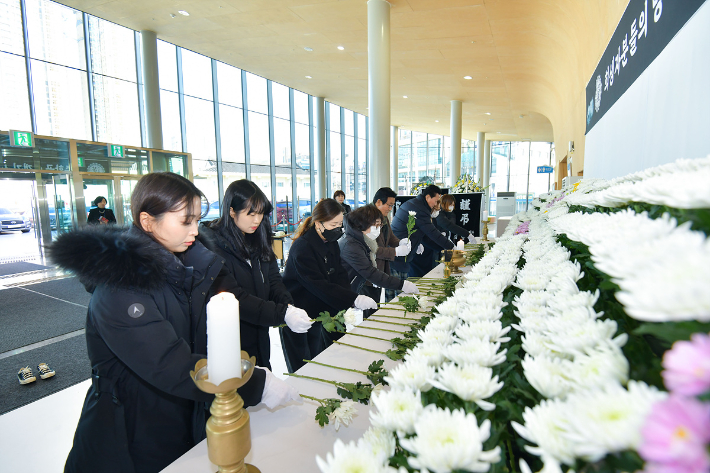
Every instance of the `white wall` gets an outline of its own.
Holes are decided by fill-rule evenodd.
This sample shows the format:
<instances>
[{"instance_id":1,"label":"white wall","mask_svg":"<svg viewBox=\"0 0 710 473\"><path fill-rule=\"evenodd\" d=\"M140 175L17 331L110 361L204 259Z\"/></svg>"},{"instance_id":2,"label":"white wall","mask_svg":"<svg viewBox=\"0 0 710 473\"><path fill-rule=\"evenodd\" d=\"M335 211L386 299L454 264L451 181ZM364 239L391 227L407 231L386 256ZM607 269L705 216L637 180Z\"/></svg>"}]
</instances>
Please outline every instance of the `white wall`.
<instances>
[{"instance_id":1,"label":"white wall","mask_svg":"<svg viewBox=\"0 0 710 473\"><path fill-rule=\"evenodd\" d=\"M661 53L586 136L585 149L584 177L613 178L683 158L698 158L710 155L710 2L706 2L677 34Z\"/></svg>"}]
</instances>

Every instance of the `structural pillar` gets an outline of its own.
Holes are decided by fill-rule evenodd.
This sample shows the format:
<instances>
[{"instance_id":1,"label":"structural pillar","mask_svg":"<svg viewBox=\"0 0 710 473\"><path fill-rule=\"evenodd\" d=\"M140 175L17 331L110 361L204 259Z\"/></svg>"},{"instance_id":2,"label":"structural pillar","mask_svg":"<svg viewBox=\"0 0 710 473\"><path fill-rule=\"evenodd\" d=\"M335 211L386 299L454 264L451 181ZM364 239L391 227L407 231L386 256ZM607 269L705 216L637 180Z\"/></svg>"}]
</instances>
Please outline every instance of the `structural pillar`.
<instances>
[{"instance_id":1,"label":"structural pillar","mask_svg":"<svg viewBox=\"0 0 710 473\"><path fill-rule=\"evenodd\" d=\"M485 196L484 210L489 212L490 204L489 206L490 198L490 190L489 186L490 184L491 162L491 141L485 139L484 150L484 157L483 161L484 165L483 174L483 187L486 188L484 198Z\"/></svg>"},{"instance_id":2,"label":"structural pillar","mask_svg":"<svg viewBox=\"0 0 710 473\"><path fill-rule=\"evenodd\" d=\"M392 146L391 161L392 165L391 168L392 172L390 188L398 194L399 193L398 188L398 133L399 131L398 126L392 126L392 135L391 140Z\"/></svg>"},{"instance_id":3,"label":"structural pillar","mask_svg":"<svg viewBox=\"0 0 710 473\"><path fill-rule=\"evenodd\" d=\"M325 126L325 101L324 97L315 97L315 108L314 112L316 125L315 132L316 156L318 164L319 175L318 174L320 198L327 197L327 176Z\"/></svg>"},{"instance_id":4,"label":"structural pillar","mask_svg":"<svg viewBox=\"0 0 710 473\"><path fill-rule=\"evenodd\" d=\"M386 186L390 183L390 163L388 158L390 150L390 4L383 0L368 0L368 93L369 115L369 163L368 176L372 181L370 188L373 193L381 187Z\"/></svg>"},{"instance_id":5,"label":"structural pillar","mask_svg":"<svg viewBox=\"0 0 710 473\"><path fill-rule=\"evenodd\" d=\"M163 149L163 144L161 114L157 49L157 37L155 31L145 30L141 30L140 35L141 35L140 48L141 54L142 72L143 94L145 107L147 148Z\"/></svg>"},{"instance_id":6,"label":"structural pillar","mask_svg":"<svg viewBox=\"0 0 710 473\"><path fill-rule=\"evenodd\" d=\"M450 129L451 145L451 157L450 161L451 169L451 178L450 185L452 188L461 173L461 152L462 130L462 102L458 100L451 100L451 107Z\"/></svg>"},{"instance_id":7,"label":"structural pillar","mask_svg":"<svg viewBox=\"0 0 710 473\"><path fill-rule=\"evenodd\" d=\"M483 186L483 177L484 173L483 164L483 159L485 144L485 132L478 132L477 137L477 182Z\"/></svg>"}]
</instances>

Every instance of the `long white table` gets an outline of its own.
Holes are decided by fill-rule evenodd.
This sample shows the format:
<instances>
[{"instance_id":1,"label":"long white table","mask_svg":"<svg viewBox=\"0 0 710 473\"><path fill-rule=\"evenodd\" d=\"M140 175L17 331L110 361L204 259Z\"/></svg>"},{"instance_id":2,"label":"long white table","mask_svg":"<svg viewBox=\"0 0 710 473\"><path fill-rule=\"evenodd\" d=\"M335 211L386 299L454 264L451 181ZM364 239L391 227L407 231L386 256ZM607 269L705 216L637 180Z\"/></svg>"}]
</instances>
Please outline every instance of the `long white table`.
<instances>
[{"instance_id":1,"label":"long white table","mask_svg":"<svg viewBox=\"0 0 710 473\"><path fill-rule=\"evenodd\" d=\"M314 418L318 402L304 399L301 404L294 402L271 411L262 404L249 408L252 443L252 448L246 460L260 469L262 473L299 472L310 473L319 472L315 459L317 454L323 458L332 450L335 439L340 438L344 443L359 439L370 426L369 415L370 405L356 404L357 413L349 427L341 426L337 432L331 423L321 428ZM391 360L383 355L341 345L334 344L313 360L332 365L366 371L371 362L383 359L385 368L389 371L399 363ZM165 469L162 473L213 473L218 469L208 460L206 439ZM363 375L307 363L297 374L345 382L369 382ZM333 385L317 381L289 377L286 381L303 394L318 398L340 398ZM368 319L351 332L387 339L398 337L397 333L367 329L368 326L404 332L408 327L379 323ZM345 343L383 352L393 348L390 342L346 334L339 340ZM383 315L403 316L405 312L385 309L380 309L372 317ZM443 265L440 264L426 276L433 278L443 278ZM407 314L413 319L424 314ZM407 322L399 319L384 319L396 322Z\"/></svg>"}]
</instances>

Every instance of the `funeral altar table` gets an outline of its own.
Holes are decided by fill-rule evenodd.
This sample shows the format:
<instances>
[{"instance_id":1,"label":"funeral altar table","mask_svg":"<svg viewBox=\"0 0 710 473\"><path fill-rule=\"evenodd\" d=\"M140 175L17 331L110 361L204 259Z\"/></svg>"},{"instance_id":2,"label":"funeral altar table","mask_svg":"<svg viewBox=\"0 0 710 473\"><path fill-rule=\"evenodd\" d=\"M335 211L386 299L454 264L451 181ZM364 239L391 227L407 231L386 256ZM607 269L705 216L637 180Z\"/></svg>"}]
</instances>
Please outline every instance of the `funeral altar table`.
<instances>
[{"instance_id":1,"label":"funeral altar table","mask_svg":"<svg viewBox=\"0 0 710 473\"><path fill-rule=\"evenodd\" d=\"M302 403L293 402L271 411L262 404L249 408L252 448L245 462L255 465L264 473L293 472L313 473L319 471L315 460L316 454L325 459L327 453L332 452L334 440L339 439L346 443L359 440L370 425L369 417L370 405L356 403L357 413L349 426L341 426L337 432L331 423L321 428L315 420L315 412L319 404L305 398ZM336 366L366 371L371 362L383 359L385 368L389 371L399 363L391 360L385 355L337 344L333 344L313 360ZM214 473L218 469L208 460L206 439L165 469L162 473ZM370 382L363 375L308 363L299 370L297 374L344 382ZM318 398L340 398L333 385L318 381L289 377L285 381L293 386L302 394ZM393 332L367 329L366 326L405 332L408 327L381 323L368 319L350 332L387 339L400 336ZM390 342L347 334L338 341L348 344L383 352L393 348ZM372 317L377 318L377 314L401 317L405 312L380 308ZM444 265L440 264L425 276L432 278L443 278ZM417 318L425 314L407 314L408 317ZM399 319L386 319L395 322L407 322ZM465 273L470 268L462 268Z\"/></svg>"}]
</instances>

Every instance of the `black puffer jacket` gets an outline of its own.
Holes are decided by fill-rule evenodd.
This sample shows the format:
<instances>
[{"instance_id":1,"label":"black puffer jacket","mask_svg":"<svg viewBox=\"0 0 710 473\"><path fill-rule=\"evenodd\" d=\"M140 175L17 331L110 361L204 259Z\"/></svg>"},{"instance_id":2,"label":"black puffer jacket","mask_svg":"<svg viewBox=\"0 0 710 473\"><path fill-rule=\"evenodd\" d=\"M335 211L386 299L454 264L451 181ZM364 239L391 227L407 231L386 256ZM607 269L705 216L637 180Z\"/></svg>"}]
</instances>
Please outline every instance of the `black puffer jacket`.
<instances>
[{"instance_id":1,"label":"black puffer jacket","mask_svg":"<svg viewBox=\"0 0 710 473\"><path fill-rule=\"evenodd\" d=\"M206 407L213 397L200 391L190 378L189 372L206 353L206 303L213 294L227 291L243 295L236 282L224 268L224 260L197 242L178 258L134 226L129 231L103 226L63 234L51 245L49 255L54 263L77 274L92 294L86 320L86 337L89 357L92 365L92 384L88 392L64 472L119 473L145 472L157 473L205 438ZM265 379L265 371L256 369L251 379L240 391L246 405L254 405L260 401Z\"/></svg>"},{"instance_id":2,"label":"black puffer jacket","mask_svg":"<svg viewBox=\"0 0 710 473\"><path fill-rule=\"evenodd\" d=\"M439 214L436 219L438 226L442 231L449 232L452 240L456 234L460 238L466 238L469 236L470 232L456 223L456 215L453 211L449 212L441 210Z\"/></svg>"},{"instance_id":3,"label":"black puffer jacket","mask_svg":"<svg viewBox=\"0 0 710 473\"><path fill-rule=\"evenodd\" d=\"M368 282L372 285L389 289L394 289L401 290L403 286L403 280L388 274L378 269L373 262L374 257L371 256L372 250L366 241L362 232L355 230L352 226L348 226L344 236L338 241L340 248L340 255L342 263L346 270L350 279L350 286L352 290L361 294L360 289ZM378 245L372 240L373 247Z\"/></svg>"},{"instance_id":4,"label":"black puffer jacket","mask_svg":"<svg viewBox=\"0 0 710 473\"><path fill-rule=\"evenodd\" d=\"M275 257L270 261L262 261L259 256L253 255L248 263L223 234L221 228L214 229L209 226L200 225L200 241L225 259L225 265L242 289L246 291L250 296L240 300L240 309L249 312L258 316L258 324L242 319L240 323L241 349L256 357L257 365L271 368L270 361L270 348L269 327L283 324L285 313L289 304L293 304L293 299L284 286Z\"/></svg>"}]
</instances>

